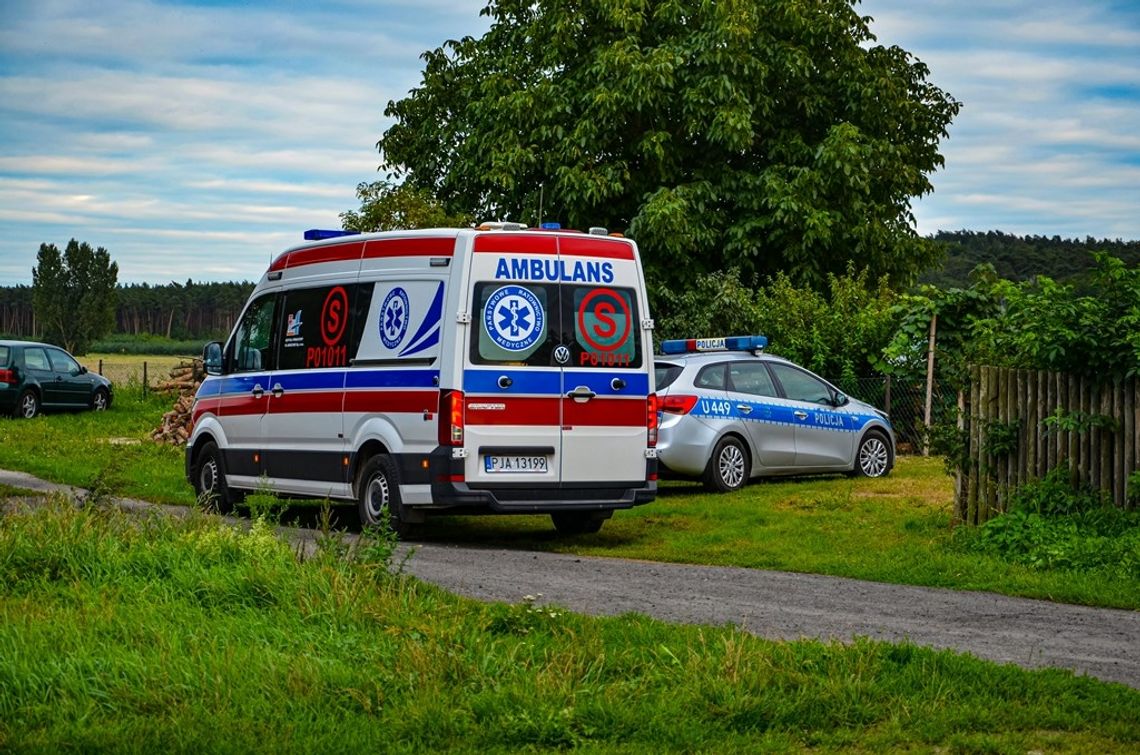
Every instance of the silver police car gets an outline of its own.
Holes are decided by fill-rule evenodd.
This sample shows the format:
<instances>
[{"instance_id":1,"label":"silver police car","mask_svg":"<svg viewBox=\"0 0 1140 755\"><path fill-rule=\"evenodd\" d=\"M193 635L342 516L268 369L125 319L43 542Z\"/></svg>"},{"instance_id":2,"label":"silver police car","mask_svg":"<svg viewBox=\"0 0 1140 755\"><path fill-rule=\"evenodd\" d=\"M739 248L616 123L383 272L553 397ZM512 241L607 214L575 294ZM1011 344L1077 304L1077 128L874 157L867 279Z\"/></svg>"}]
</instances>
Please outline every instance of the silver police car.
<instances>
[{"instance_id":1,"label":"silver police car","mask_svg":"<svg viewBox=\"0 0 1140 755\"><path fill-rule=\"evenodd\" d=\"M768 341L763 335L725 338L665 341L655 363L659 416L657 455L664 474L702 479L709 490L724 492L740 489L750 478L764 476L833 473L879 477L888 474L895 459L895 436L887 415L868 404L852 399L813 373L785 359L763 353Z\"/></svg>"}]
</instances>

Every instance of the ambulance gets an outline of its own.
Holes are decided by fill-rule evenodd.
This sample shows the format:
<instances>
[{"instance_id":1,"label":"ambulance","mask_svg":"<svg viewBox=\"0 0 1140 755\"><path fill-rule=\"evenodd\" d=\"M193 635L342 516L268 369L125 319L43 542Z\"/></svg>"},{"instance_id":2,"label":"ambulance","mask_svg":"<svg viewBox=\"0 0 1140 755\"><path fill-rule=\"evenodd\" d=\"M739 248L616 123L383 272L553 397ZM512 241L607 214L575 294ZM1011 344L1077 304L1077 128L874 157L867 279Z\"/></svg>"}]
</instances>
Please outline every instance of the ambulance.
<instances>
[{"instance_id":1,"label":"ambulance","mask_svg":"<svg viewBox=\"0 0 1140 755\"><path fill-rule=\"evenodd\" d=\"M613 512L653 500L657 484L656 438L658 413L653 389L652 327L636 243L598 228L583 232L500 223L465 229L420 230L351 235L333 231L308 231L304 243L280 253L259 281L227 342L208 343L203 353L207 376L196 396L185 460L187 478L201 498L225 513L251 491L355 502L362 527L386 523L400 535L432 513L545 513L562 534L595 533Z\"/></svg>"}]
</instances>

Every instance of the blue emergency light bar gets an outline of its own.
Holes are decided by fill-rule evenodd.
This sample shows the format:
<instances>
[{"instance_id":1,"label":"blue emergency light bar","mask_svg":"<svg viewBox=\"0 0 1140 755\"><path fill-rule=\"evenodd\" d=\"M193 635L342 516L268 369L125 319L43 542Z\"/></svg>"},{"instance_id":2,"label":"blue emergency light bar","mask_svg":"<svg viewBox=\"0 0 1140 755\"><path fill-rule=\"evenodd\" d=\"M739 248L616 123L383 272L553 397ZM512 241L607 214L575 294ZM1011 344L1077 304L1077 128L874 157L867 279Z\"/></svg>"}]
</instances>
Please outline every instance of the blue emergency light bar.
<instances>
[{"instance_id":1,"label":"blue emergency light bar","mask_svg":"<svg viewBox=\"0 0 1140 755\"><path fill-rule=\"evenodd\" d=\"M358 235L360 231L346 230L309 229L303 232L303 236L304 240L320 240L351 235Z\"/></svg>"},{"instance_id":2,"label":"blue emergency light bar","mask_svg":"<svg viewBox=\"0 0 1140 755\"><path fill-rule=\"evenodd\" d=\"M662 353L667 354L678 354L713 351L757 351L766 348L769 340L761 334L751 336L739 336L716 338L667 340L662 342Z\"/></svg>"}]
</instances>

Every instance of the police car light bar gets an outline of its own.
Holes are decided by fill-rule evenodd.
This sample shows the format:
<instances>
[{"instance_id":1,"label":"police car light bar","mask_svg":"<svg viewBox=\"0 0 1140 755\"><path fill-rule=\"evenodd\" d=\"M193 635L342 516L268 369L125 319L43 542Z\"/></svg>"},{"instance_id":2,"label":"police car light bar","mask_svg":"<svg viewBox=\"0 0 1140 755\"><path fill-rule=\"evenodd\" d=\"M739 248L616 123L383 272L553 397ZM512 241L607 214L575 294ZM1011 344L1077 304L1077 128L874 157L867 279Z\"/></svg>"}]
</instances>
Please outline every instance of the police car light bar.
<instances>
[{"instance_id":1,"label":"police car light bar","mask_svg":"<svg viewBox=\"0 0 1140 755\"><path fill-rule=\"evenodd\" d=\"M358 235L361 231L346 230L310 229L303 232L303 238L308 241L319 240L351 235Z\"/></svg>"},{"instance_id":2,"label":"police car light bar","mask_svg":"<svg viewBox=\"0 0 1140 755\"><path fill-rule=\"evenodd\" d=\"M662 353L667 354L677 354L712 351L758 351L764 349L768 344L768 339L762 335L714 338L666 340L662 342Z\"/></svg>"}]
</instances>

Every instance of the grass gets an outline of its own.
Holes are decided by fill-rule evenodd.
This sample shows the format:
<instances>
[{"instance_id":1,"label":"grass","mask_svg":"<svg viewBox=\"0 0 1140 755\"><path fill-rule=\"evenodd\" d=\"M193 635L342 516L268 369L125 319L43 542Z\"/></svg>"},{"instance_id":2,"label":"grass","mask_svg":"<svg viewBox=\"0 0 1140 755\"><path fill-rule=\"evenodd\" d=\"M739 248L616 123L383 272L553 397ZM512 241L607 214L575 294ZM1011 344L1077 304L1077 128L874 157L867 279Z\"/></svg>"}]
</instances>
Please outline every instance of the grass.
<instances>
[{"instance_id":1,"label":"grass","mask_svg":"<svg viewBox=\"0 0 1140 755\"><path fill-rule=\"evenodd\" d=\"M874 480L835 477L755 483L732 495L705 495L696 484L666 482L657 501L614 516L597 535L555 538L548 516L454 517L431 519L415 536L425 540L481 544L581 554L819 573L895 583L986 591L1088 605L1140 609L1140 582L1095 570L1041 569L966 547L953 531L951 482L938 459L903 457L890 477ZM52 415L29 422L0 420L0 468L17 469L57 482L91 488L99 486L122 494L162 503L194 504L193 492L184 477L183 450L144 441L174 398L127 392L110 412Z\"/></svg>"},{"instance_id":2,"label":"grass","mask_svg":"<svg viewBox=\"0 0 1140 755\"><path fill-rule=\"evenodd\" d=\"M729 628L669 626L640 616L588 619L551 606L483 604L465 600L388 571L391 550L375 540L347 553L345 542L329 534L317 555L301 560L260 520L247 532L221 526L216 518L127 515L101 506L73 507L53 498L44 509L0 516L0 750L61 751L544 751L574 748L600 752L933 751L993 753L1134 751L1140 744L1140 691L1055 670L1028 671L949 652L860 640L849 646L808 641L772 643Z\"/></svg>"}]
</instances>

